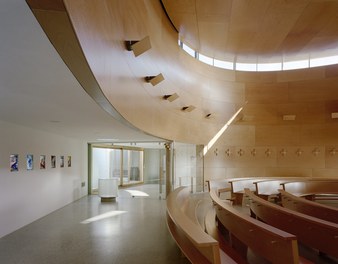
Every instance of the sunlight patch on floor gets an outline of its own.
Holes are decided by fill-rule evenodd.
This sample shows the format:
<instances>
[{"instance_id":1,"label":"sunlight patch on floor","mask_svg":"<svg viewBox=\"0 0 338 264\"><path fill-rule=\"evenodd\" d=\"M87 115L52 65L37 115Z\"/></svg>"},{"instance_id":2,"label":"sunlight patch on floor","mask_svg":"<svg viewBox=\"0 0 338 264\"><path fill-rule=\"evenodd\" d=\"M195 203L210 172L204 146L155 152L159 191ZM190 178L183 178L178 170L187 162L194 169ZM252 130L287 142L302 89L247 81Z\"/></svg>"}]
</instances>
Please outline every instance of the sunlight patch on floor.
<instances>
[{"instance_id":1,"label":"sunlight patch on floor","mask_svg":"<svg viewBox=\"0 0 338 264\"><path fill-rule=\"evenodd\" d=\"M147 197L150 196L146 193L141 191L135 190L127 190L125 191L129 192L131 196L136 197Z\"/></svg>"},{"instance_id":2,"label":"sunlight patch on floor","mask_svg":"<svg viewBox=\"0 0 338 264\"><path fill-rule=\"evenodd\" d=\"M126 213L128 212L126 211L112 211L102 214L99 215L85 220L80 223L82 224L87 224L101 220L112 217Z\"/></svg>"}]
</instances>

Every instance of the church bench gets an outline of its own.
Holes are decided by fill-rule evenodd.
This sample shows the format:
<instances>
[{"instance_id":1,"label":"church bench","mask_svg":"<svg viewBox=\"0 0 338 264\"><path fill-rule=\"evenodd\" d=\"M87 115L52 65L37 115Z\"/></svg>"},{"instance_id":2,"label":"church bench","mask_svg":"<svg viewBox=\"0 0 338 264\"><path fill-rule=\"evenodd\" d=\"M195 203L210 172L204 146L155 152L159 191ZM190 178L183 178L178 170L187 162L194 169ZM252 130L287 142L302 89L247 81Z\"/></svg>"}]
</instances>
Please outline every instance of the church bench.
<instances>
[{"instance_id":1,"label":"church bench","mask_svg":"<svg viewBox=\"0 0 338 264\"><path fill-rule=\"evenodd\" d=\"M275 197L279 195L279 194L278 190L282 187L280 185L285 182L288 182L300 180L304 179L305 178L295 177L279 177L277 178L270 178L262 180L259 180L254 182L256 194L260 197L268 201L269 197Z\"/></svg>"},{"instance_id":2,"label":"church bench","mask_svg":"<svg viewBox=\"0 0 338 264\"><path fill-rule=\"evenodd\" d=\"M216 264L225 263L236 263L231 261L231 258L219 249L219 242L203 231L200 225L190 219L185 213L186 207L189 203L189 199L190 191L188 187L181 187L176 189L167 196L167 222L170 233L183 253L189 260L192 263L212 263Z\"/></svg>"},{"instance_id":3,"label":"church bench","mask_svg":"<svg viewBox=\"0 0 338 264\"><path fill-rule=\"evenodd\" d=\"M241 205L242 203L244 191L245 188L247 188L251 190L256 191L255 187L254 182L260 179L261 178L246 178L244 179L237 179L229 180L231 191L231 195L233 199L233 204L236 205Z\"/></svg>"},{"instance_id":4,"label":"church bench","mask_svg":"<svg viewBox=\"0 0 338 264\"><path fill-rule=\"evenodd\" d=\"M337 224L297 212L291 210L269 202L257 196L250 190L246 189L245 194L250 206L250 209L257 218L270 225L295 235L297 236L297 240L308 246L316 249L320 252L330 255L336 258L338 257L338 226Z\"/></svg>"},{"instance_id":5,"label":"church bench","mask_svg":"<svg viewBox=\"0 0 338 264\"><path fill-rule=\"evenodd\" d=\"M315 179L313 178L309 180L287 182L281 183L282 189L296 196L302 196L308 199L312 200L321 199L325 200L325 199L338 199L338 179L325 179L327 180L320 179ZM324 196L327 195L327 197Z\"/></svg>"},{"instance_id":6,"label":"church bench","mask_svg":"<svg viewBox=\"0 0 338 264\"><path fill-rule=\"evenodd\" d=\"M281 197L282 206L289 209L305 214L338 224L338 208L333 207L322 204L315 202L299 197L293 195L283 190L279 190Z\"/></svg>"},{"instance_id":7,"label":"church bench","mask_svg":"<svg viewBox=\"0 0 338 264\"><path fill-rule=\"evenodd\" d=\"M297 238L293 235L261 222L245 214L240 212L225 201L220 199L215 190L211 190L210 193L211 198L215 204L218 227L222 231L224 236L229 235L229 240L230 246L241 254L242 258L246 259L247 250L249 248L272 263L299 263Z\"/></svg>"}]
</instances>

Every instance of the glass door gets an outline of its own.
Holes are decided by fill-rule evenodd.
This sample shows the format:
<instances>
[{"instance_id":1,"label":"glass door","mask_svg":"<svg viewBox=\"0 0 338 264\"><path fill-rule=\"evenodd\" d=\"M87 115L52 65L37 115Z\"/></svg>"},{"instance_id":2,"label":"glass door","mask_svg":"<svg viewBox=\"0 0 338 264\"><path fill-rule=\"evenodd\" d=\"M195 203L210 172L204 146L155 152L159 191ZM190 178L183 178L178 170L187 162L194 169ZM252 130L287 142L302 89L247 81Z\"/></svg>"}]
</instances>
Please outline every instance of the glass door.
<instances>
[{"instance_id":1,"label":"glass door","mask_svg":"<svg viewBox=\"0 0 338 264\"><path fill-rule=\"evenodd\" d=\"M122 149L123 155L122 170L123 172L122 185L130 184L134 184L138 183L143 182L143 151L135 150Z\"/></svg>"},{"instance_id":2,"label":"glass door","mask_svg":"<svg viewBox=\"0 0 338 264\"><path fill-rule=\"evenodd\" d=\"M96 194L98 191L98 185L99 179L117 179L120 186L123 186L131 184L143 183L143 149L139 148L119 146L93 145L91 147L90 173L91 185L89 192L92 194Z\"/></svg>"}]
</instances>

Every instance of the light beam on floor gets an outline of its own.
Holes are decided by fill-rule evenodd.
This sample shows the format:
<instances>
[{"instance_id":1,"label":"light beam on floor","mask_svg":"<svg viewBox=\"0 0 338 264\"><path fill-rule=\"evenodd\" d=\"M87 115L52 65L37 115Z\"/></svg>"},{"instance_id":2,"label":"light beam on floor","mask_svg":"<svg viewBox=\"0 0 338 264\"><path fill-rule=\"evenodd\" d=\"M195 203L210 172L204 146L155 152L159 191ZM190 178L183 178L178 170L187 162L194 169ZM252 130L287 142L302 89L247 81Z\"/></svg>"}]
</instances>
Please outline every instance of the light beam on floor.
<instances>
[{"instance_id":1,"label":"light beam on floor","mask_svg":"<svg viewBox=\"0 0 338 264\"><path fill-rule=\"evenodd\" d=\"M105 219L119 215L126 213L128 212L126 211L109 211L111 212L104 213L99 215L85 220L80 223L83 224L87 224L97 221Z\"/></svg>"},{"instance_id":2,"label":"light beam on floor","mask_svg":"<svg viewBox=\"0 0 338 264\"><path fill-rule=\"evenodd\" d=\"M150 196L146 193L141 191L135 190L125 190L131 194L131 196L136 197L147 197Z\"/></svg>"}]
</instances>

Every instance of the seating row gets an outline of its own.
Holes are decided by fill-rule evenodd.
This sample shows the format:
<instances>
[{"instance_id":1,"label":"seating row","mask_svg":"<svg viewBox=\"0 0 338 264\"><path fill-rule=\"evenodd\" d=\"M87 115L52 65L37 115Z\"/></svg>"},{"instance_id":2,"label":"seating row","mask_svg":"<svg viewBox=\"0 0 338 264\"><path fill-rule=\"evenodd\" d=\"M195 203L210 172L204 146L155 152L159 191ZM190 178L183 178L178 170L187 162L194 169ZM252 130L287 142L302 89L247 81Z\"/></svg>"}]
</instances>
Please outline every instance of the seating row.
<instances>
[{"instance_id":1,"label":"seating row","mask_svg":"<svg viewBox=\"0 0 338 264\"><path fill-rule=\"evenodd\" d=\"M268 224L275 227L295 235L299 241L308 246L316 249L323 253L327 254L336 258L338 257L338 224L330 222L305 214L294 211L264 200L256 195L247 188L244 192L249 203L250 209L255 217Z\"/></svg>"}]
</instances>

